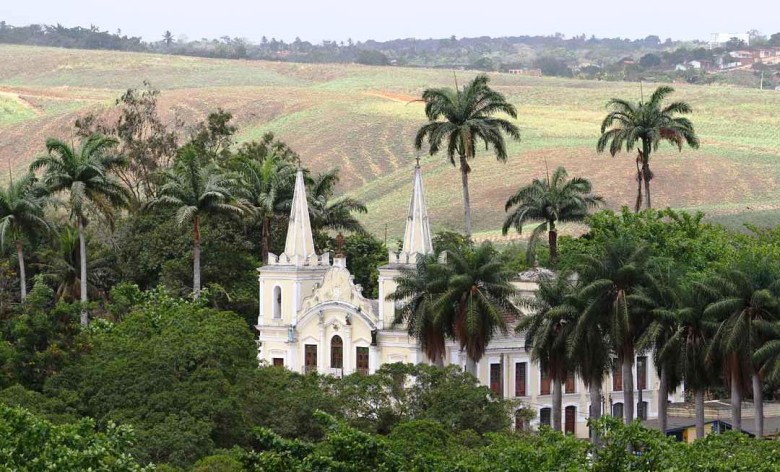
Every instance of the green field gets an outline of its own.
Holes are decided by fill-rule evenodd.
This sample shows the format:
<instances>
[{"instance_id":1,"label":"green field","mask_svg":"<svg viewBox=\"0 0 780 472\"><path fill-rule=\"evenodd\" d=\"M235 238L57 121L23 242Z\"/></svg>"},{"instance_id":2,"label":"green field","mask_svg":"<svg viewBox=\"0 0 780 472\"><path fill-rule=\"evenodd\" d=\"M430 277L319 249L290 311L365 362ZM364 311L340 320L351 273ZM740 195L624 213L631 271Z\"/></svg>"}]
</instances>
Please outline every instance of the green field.
<instances>
[{"instance_id":1,"label":"green field","mask_svg":"<svg viewBox=\"0 0 780 472\"><path fill-rule=\"evenodd\" d=\"M108 108L125 88L140 87L144 79L162 90L161 107L169 118L176 116L191 124L219 106L232 112L240 129L239 140L251 140L271 130L300 153L306 164L317 171L337 167L342 170L344 191L367 202L370 212L365 218L366 225L377 234L401 234L415 154L412 143L417 128L425 122L421 103L410 103L425 87L453 85L453 71L349 65L320 65L218 60L145 54L71 50L2 45L0 53L0 159L19 169L42 150L46 136L70 138L76 116L98 108ZM780 220L780 165L780 93L721 86L695 86L679 84L674 98L688 100L695 108L693 119L703 144L700 150L680 153L666 146L654 156L654 205L704 210L718 221L737 227L744 222L774 224ZM633 155L612 158L594 153L605 102L612 97L639 98L639 85L493 74L492 85L507 95L517 107L523 142L511 144L508 164L498 164L488 153L478 156L471 179L475 226L485 237L496 238L503 218L503 203L513 190L545 172L545 166L565 165L572 175L588 176L613 209L633 201L635 188ZM459 173L440 157L424 157L423 164L429 214L436 229L460 229L462 213ZM462 84L473 74L458 71L458 79ZM653 87L645 83L645 93Z\"/></svg>"}]
</instances>

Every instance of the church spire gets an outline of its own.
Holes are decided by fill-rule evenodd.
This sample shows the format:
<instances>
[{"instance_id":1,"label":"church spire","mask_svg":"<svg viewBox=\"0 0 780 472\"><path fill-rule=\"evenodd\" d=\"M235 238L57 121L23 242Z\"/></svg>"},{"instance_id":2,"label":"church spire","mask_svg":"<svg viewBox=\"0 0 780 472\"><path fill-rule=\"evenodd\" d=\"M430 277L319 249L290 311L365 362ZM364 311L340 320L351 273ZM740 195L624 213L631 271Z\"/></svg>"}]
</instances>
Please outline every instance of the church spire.
<instances>
[{"instance_id":1,"label":"church spire","mask_svg":"<svg viewBox=\"0 0 780 472\"><path fill-rule=\"evenodd\" d=\"M289 262L295 265L300 266L304 265L309 257L316 259L308 208L308 204L302 169L299 167L297 172L291 210L286 238L284 254Z\"/></svg>"},{"instance_id":2,"label":"church spire","mask_svg":"<svg viewBox=\"0 0 780 472\"><path fill-rule=\"evenodd\" d=\"M406 225L403 243L402 252L404 259L407 259L409 263L414 263L417 254L431 254L433 251L427 208L425 204L421 171L418 157L416 167L415 165L413 188Z\"/></svg>"}]
</instances>

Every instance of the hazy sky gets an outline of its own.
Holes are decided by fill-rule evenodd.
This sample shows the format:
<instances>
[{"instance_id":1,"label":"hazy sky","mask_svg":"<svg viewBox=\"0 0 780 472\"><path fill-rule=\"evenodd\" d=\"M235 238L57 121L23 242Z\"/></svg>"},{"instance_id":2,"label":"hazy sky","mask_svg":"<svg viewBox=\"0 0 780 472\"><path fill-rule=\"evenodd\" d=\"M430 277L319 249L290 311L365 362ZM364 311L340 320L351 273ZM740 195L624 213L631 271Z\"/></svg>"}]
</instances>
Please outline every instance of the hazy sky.
<instances>
[{"instance_id":1,"label":"hazy sky","mask_svg":"<svg viewBox=\"0 0 780 472\"><path fill-rule=\"evenodd\" d=\"M780 31L780 0L709 1L695 0L643 0L624 2L613 0L479 0L467 2L459 0L444 1L434 0L298 0L208 0L0 0L0 19L14 25L59 22L67 26L94 24L113 33L120 27L125 35L141 36L146 40L158 40L167 28L176 36L185 35L190 39L211 38L228 35L258 41L263 35L289 41L297 36L316 43L324 39L343 40L389 39L411 37L424 38L523 35L545 35L560 32L568 36L583 33L600 37L620 37L641 38L651 34L676 39L707 39L712 32L745 32L756 29L766 34ZM479 6L490 10L485 12L477 11Z\"/></svg>"}]
</instances>

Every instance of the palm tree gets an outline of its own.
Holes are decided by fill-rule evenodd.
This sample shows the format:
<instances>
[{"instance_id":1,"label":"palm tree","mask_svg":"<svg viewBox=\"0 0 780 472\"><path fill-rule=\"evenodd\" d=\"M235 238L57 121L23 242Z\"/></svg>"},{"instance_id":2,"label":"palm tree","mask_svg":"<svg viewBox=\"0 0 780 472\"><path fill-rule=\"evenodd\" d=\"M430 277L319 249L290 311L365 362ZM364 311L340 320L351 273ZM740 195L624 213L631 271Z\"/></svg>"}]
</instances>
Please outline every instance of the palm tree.
<instances>
[{"instance_id":1,"label":"palm tree","mask_svg":"<svg viewBox=\"0 0 780 472\"><path fill-rule=\"evenodd\" d=\"M80 301L84 306L88 301L87 286L87 263L86 244L84 231L87 224L86 211L89 204L109 217L115 208L126 206L129 199L128 190L110 173L126 165L126 160L121 156L110 154L111 149L117 144L116 140L99 135L91 135L83 144L78 151L64 142L56 139L50 139L46 141L47 154L34 160L30 167L31 171L46 169L41 181L49 193L67 192L71 216L76 218L79 233L80 263ZM89 321L88 313L85 306L81 310L81 325L87 325Z\"/></svg>"},{"instance_id":2,"label":"palm tree","mask_svg":"<svg viewBox=\"0 0 780 472\"><path fill-rule=\"evenodd\" d=\"M222 214L239 215L245 211L245 205L235 200L236 183L232 176L221 170L215 162L204 164L193 146L184 146L172 169L165 174L165 183L161 188L157 198L147 203L148 208L159 205L177 207L176 217L177 223L181 226L191 222L193 230L193 294L195 298L199 297L201 289L201 221L203 217Z\"/></svg>"},{"instance_id":3,"label":"palm tree","mask_svg":"<svg viewBox=\"0 0 780 472\"><path fill-rule=\"evenodd\" d=\"M719 324L708 353L708 358L722 360L731 389L732 428L741 432L741 403L743 395L748 389L748 378L752 379L752 387L754 400L756 437L763 438L763 407L762 382L758 370L753 361L753 355L765 342L761 327L763 322L777 320L780 313L780 277L772 262L763 258L762 260L747 260L711 280L709 285L719 292L720 298L706 308L705 315L718 320Z\"/></svg>"},{"instance_id":4,"label":"palm tree","mask_svg":"<svg viewBox=\"0 0 780 472\"><path fill-rule=\"evenodd\" d=\"M11 180L7 188L0 190L0 245L4 246L7 239L12 238L15 242L19 267L21 299L22 303L26 299L27 293L25 263L23 249L23 235L33 236L39 231L49 231L49 226L44 217L43 207L46 200L42 197L42 191L34 174L29 173L18 180Z\"/></svg>"},{"instance_id":5,"label":"palm tree","mask_svg":"<svg viewBox=\"0 0 780 472\"><path fill-rule=\"evenodd\" d=\"M582 255L577 269L583 284L580 295L589 301L582 317L592 320L593 325L599 323L606 327L612 347L622 367L625 419L627 423L634 420L634 382L633 367L637 341L644 332L646 321L636 309L640 302L638 291L649 279L648 270L650 258L649 248L627 239L619 238L605 241L603 253L598 256Z\"/></svg>"},{"instance_id":6,"label":"palm tree","mask_svg":"<svg viewBox=\"0 0 780 472\"><path fill-rule=\"evenodd\" d=\"M317 231L328 230L364 233L365 230L353 213L366 214L367 210L365 204L357 200L347 197L334 198L336 187L340 179L338 169L320 174L313 178L308 180L307 185L309 198L308 198L312 230Z\"/></svg>"},{"instance_id":7,"label":"palm tree","mask_svg":"<svg viewBox=\"0 0 780 472\"><path fill-rule=\"evenodd\" d=\"M446 266L438 264L438 255L419 255L415 267L402 269L400 275L396 280L396 290L387 296L388 300L394 301L401 306L396 312L394 325L405 324L409 335L418 340L427 357L433 361L436 365L443 366L445 351L445 334L434 309L434 303L436 299L446 288L447 277L443 277L437 272L446 271Z\"/></svg>"},{"instance_id":8,"label":"palm tree","mask_svg":"<svg viewBox=\"0 0 780 472\"><path fill-rule=\"evenodd\" d=\"M552 382L553 389L552 428L561 431L562 393L562 386L572 372L572 361L569 357L568 346L570 335L576 320L576 313L569 309L567 302L573 291L572 281L565 273L555 278L541 281L534 298L522 299L522 305L530 310L528 314L521 317L515 331L525 334L526 350L531 352L531 359L544 368Z\"/></svg>"},{"instance_id":9,"label":"palm tree","mask_svg":"<svg viewBox=\"0 0 780 472\"><path fill-rule=\"evenodd\" d=\"M550 260L553 265L557 262L558 255L557 246L557 233L556 222L582 221L587 215L589 210L603 203L602 197L591 194L592 184L586 179L577 177L567 180L568 175L564 167L558 167L550 178L549 173L546 179L534 179L531 184L520 188L514 195L507 200L504 211L508 211L515 205L513 212L507 216L502 229L503 234L506 235L510 227L515 227L518 233L522 233L522 227L527 221L541 220L540 224L534 229L529 240L527 259L532 262L536 243L543 232L548 230L548 238L550 249Z\"/></svg>"},{"instance_id":10,"label":"palm tree","mask_svg":"<svg viewBox=\"0 0 780 472\"><path fill-rule=\"evenodd\" d=\"M574 319L574 324L569 337L568 356L572 363L572 367L582 380L590 395L590 406L589 419L596 422L601 416L603 399L602 388L604 377L611 370L612 364L611 352L609 345L608 327L603 324L603 316L594 310L587 310L592 301L584 296L580 282L573 282L572 291L558 310L566 310ZM599 435L597 429L592 429L591 437L593 444L599 444Z\"/></svg>"},{"instance_id":11,"label":"palm tree","mask_svg":"<svg viewBox=\"0 0 780 472\"><path fill-rule=\"evenodd\" d=\"M234 165L241 179L243 195L246 205L251 209L251 213L261 222L262 234L262 263L267 264L271 243L271 221L282 212L285 202L289 205L296 169L292 162L275 153L271 153L261 160L254 159L248 156L237 156Z\"/></svg>"},{"instance_id":12,"label":"palm tree","mask_svg":"<svg viewBox=\"0 0 780 472\"><path fill-rule=\"evenodd\" d=\"M642 100L635 104L622 99L613 98L606 104L611 110L602 122L601 135L597 143L597 152L602 152L609 147L610 154L614 157L623 147L628 153L639 144L637 161L639 179L644 182L646 208L651 208L650 180L654 177L649 165L652 152L656 151L663 140L677 146L680 152L685 144L695 149L699 147L699 140L689 119L676 116L692 113L692 108L688 103L680 101L671 103L662 108L662 101L675 90L668 86L661 86L656 89L647 103ZM638 210L641 200L641 181L636 209Z\"/></svg>"},{"instance_id":13,"label":"palm tree","mask_svg":"<svg viewBox=\"0 0 780 472\"><path fill-rule=\"evenodd\" d=\"M706 359L714 330L713 324L705 315L706 308L712 300L712 292L705 284L691 283L684 285L677 285L674 290L675 298L673 306L668 309L658 309L653 314L655 319L648 331L653 333L656 323L665 329L671 327L671 335L656 343L657 351L656 356L666 364L675 364L675 370L680 373L687 389L691 390L694 394L697 439L704 437L704 391L714 383L712 366ZM666 430L666 418L662 417L662 431ZM662 413L659 408L659 418Z\"/></svg>"},{"instance_id":14,"label":"palm tree","mask_svg":"<svg viewBox=\"0 0 780 472\"><path fill-rule=\"evenodd\" d=\"M493 117L497 113L502 112L513 118L517 117L516 108L500 93L495 91L488 86L489 78L481 73L462 89L456 86L454 90L449 88L435 88L427 89L423 92L421 101L425 101L425 111L429 123L420 128L415 139L415 146L419 151L427 137L430 155L436 154L444 144L449 162L460 167L463 191L465 220L465 231L467 238L471 238L472 232L471 213L468 180L471 169L469 161L475 157L480 140L487 149L492 146L497 159L504 163L508 157L503 132L516 140L520 140L519 128L507 120Z\"/></svg>"},{"instance_id":15,"label":"palm tree","mask_svg":"<svg viewBox=\"0 0 780 472\"><path fill-rule=\"evenodd\" d=\"M468 247L455 251L446 251L446 270L437 271L438 280L433 283L446 286L433 304L436 315L435 322L443 328L445 335L458 341L467 356L466 370L476 376L476 364L484 355L486 347L496 332L507 333L507 318L516 317L519 313L512 301L516 295L516 290L510 281L514 274L504 268L499 255L488 242L476 247Z\"/></svg>"},{"instance_id":16,"label":"palm tree","mask_svg":"<svg viewBox=\"0 0 780 472\"><path fill-rule=\"evenodd\" d=\"M680 341L687 341L688 332L681 330L681 322L690 320L692 316L699 322L702 318L695 318L696 314L701 315L706 304L698 302L704 299L688 285L683 285L676 276L679 272L676 267L670 266L658 274L658 278L650 278L652 283L639 288L639 306L637 310L641 316L647 317L650 321L638 344L639 348L652 350L654 363L659 380L658 395L658 413L659 425L662 432L667 430L668 417L667 413L668 393L675 390L680 385L692 359L685 356L691 353L681 351L691 346L686 346Z\"/></svg>"},{"instance_id":17,"label":"palm tree","mask_svg":"<svg viewBox=\"0 0 780 472\"><path fill-rule=\"evenodd\" d=\"M56 286L55 298L57 301L74 302L78 300L81 292L82 280L79 267L80 261L80 239L78 229L66 226L54 232L51 241L39 254L40 263L37 265L44 280ZM92 257L88 260L86 281L87 291L91 298L99 297L101 293L100 285L111 268L111 260L98 254L97 257Z\"/></svg>"}]
</instances>

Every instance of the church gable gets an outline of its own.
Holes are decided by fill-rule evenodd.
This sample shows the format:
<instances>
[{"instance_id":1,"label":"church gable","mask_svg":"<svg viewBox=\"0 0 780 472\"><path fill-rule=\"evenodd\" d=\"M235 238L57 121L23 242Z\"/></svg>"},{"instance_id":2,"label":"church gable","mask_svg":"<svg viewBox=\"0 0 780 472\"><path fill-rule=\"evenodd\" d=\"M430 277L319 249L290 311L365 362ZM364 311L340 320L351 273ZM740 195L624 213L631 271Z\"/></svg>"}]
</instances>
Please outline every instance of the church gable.
<instances>
[{"instance_id":1,"label":"church gable","mask_svg":"<svg viewBox=\"0 0 780 472\"><path fill-rule=\"evenodd\" d=\"M312 309L321 304L339 302L354 306L356 310L366 315L370 320L374 321L377 319L371 301L362 295L360 286L354 284L353 277L345 267L334 265L325 273L322 284L313 291L312 295L304 299L301 309L301 314L304 315Z\"/></svg>"}]
</instances>

